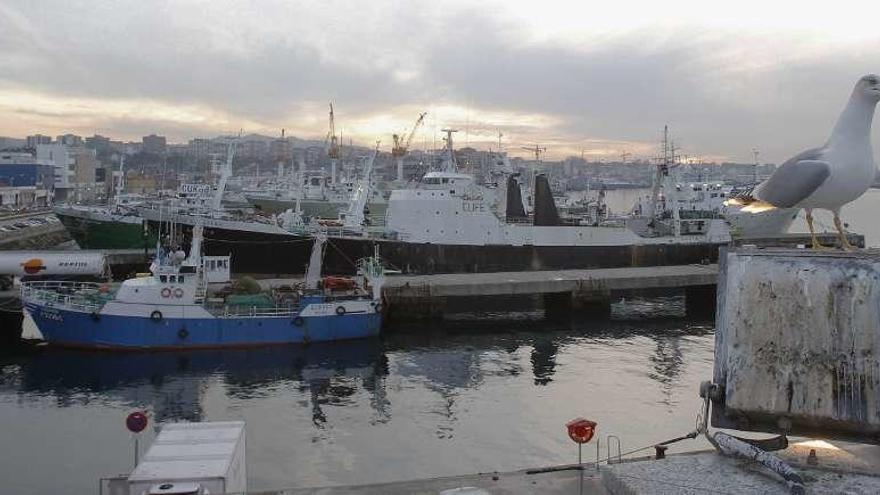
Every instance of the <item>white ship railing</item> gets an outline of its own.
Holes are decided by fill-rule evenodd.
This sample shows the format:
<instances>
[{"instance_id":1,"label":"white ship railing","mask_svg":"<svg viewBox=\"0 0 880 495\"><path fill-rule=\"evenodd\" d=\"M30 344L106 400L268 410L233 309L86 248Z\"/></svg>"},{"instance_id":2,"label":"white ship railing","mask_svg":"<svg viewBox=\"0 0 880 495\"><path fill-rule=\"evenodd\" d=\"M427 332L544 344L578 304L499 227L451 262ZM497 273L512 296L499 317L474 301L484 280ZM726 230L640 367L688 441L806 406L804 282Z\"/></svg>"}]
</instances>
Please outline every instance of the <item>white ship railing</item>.
<instances>
[{"instance_id":1,"label":"white ship railing","mask_svg":"<svg viewBox=\"0 0 880 495\"><path fill-rule=\"evenodd\" d=\"M21 284L21 298L23 302L84 312L94 312L99 311L105 302L99 297L110 294L105 285L92 282L60 281L34 281Z\"/></svg>"},{"instance_id":2,"label":"white ship railing","mask_svg":"<svg viewBox=\"0 0 880 495\"><path fill-rule=\"evenodd\" d=\"M236 305L225 305L221 303L218 304L205 305L206 310L218 317L285 317L294 316L301 311L300 305L262 307L258 306Z\"/></svg>"}]
</instances>

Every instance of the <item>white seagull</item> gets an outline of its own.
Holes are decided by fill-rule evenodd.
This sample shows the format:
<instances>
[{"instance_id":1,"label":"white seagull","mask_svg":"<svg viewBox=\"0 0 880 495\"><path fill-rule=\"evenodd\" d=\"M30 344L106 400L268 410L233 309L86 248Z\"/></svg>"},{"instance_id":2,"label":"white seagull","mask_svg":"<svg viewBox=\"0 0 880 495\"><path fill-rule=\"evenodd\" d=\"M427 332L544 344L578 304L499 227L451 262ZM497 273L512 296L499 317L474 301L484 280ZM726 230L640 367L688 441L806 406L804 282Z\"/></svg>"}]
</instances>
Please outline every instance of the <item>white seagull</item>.
<instances>
[{"instance_id":1,"label":"white seagull","mask_svg":"<svg viewBox=\"0 0 880 495\"><path fill-rule=\"evenodd\" d=\"M841 248L854 249L848 241L840 220L840 210L842 206L858 198L871 186L877 173L872 151L870 135L875 106L880 99L880 76L869 74L859 79L827 142L823 146L802 152L783 163L768 179L756 186L750 195L730 200L735 204L746 205L742 211L758 212L773 208L804 208L814 248L822 248L814 232L812 210L816 208L830 210L834 216L834 223L840 238Z\"/></svg>"}]
</instances>

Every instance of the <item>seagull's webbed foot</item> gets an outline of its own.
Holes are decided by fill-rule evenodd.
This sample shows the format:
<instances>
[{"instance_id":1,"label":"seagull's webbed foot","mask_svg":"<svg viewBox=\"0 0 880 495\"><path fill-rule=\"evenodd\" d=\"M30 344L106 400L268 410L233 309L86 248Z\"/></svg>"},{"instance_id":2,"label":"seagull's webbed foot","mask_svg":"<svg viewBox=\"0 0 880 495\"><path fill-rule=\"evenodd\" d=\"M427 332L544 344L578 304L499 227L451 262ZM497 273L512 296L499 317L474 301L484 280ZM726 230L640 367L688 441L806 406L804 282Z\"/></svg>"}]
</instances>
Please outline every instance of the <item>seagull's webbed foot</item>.
<instances>
[{"instance_id":1,"label":"seagull's webbed foot","mask_svg":"<svg viewBox=\"0 0 880 495\"><path fill-rule=\"evenodd\" d=\"M811 236L812 250L827 250L831 248L821 244L818 239L815 232L813 222L812 209L805 209L806 216L806 220Z\"/></svg>"},{"instance_id":2,"label":"seagull's webbed foot","mask_svg":"<svg viewBox=\"0 0 880 495\"><path fill-rule=\"evenodd\" d=\"M834 216L833 217L835 226L837 230L840 243L840 249L847 251L854 251L858 249L850 243L846 234L843 228L842 223L840 219L838 211L834 211Z\"/></svg>"},{"instance_id":3,"label":"seagull's webbed foot","mask_svg":"<svg viewBox=\"0 0 880 495\"><path fill-rule=\"evenodd\" d=\"M814 233L811 237L812 249L815 250L829 250L834 249L830 246L826 246L820 243L818 239Z\"/></svg>"}]
</instances>

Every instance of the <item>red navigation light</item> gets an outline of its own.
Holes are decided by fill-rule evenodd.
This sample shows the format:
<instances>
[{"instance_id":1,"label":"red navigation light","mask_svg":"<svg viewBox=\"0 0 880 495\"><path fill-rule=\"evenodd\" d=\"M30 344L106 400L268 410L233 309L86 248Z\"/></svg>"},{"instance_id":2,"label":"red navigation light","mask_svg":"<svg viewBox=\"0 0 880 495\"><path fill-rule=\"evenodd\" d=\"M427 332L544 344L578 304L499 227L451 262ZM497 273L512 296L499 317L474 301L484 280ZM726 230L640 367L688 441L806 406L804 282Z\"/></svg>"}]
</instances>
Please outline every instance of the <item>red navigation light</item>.
<instances>
[{"instance_id":1,"label":"red navigation light","mask_svg":"<svg viewBox=\"0 0 880 495\"><path fill-rule=\"evenodd\" d=\"M140 433L146 428L148 420L146 415L143 412L137 411L128 415L126 419L126 426L128 430L134 433Z\"/></svg>"},{"instance_id":2,"label":"red navigation light","mask_svg":"<svg viewBox=\"0 0 880 495\"><path fill-rule=\"evenodd\" d=\"M588 443L594 435L598 423L582 418L577 418L567 423L566 425L569 437L575 442L579 444Z\"/></svg>"}]
</instances>

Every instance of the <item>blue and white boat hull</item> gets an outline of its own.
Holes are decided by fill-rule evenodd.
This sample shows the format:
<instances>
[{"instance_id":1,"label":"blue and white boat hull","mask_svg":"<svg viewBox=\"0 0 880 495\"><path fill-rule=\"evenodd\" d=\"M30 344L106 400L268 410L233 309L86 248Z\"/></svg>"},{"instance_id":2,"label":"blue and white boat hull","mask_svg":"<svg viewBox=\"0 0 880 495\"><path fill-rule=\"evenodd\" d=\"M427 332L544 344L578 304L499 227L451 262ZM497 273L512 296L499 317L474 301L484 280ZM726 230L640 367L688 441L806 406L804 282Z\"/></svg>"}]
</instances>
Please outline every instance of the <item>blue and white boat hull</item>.
<instances>
[{"instance_id":1,"label":"blue and white boat hull","mask_svg":"<svg viewBox=\"0 0 880 495\"><path fill-rule=\"evenodd\" d=\"M370 312L307 316L284 316L262 317L244 316L187 318L167 317L158 320L148 317L93 313L50 307L30 303L25 306L45 340L51 344L76 347L146 349L208 348L232 346L250 346L314 342L353 339L379 335L381 326L381 313Z\"/></svg>"}]
</instances>

